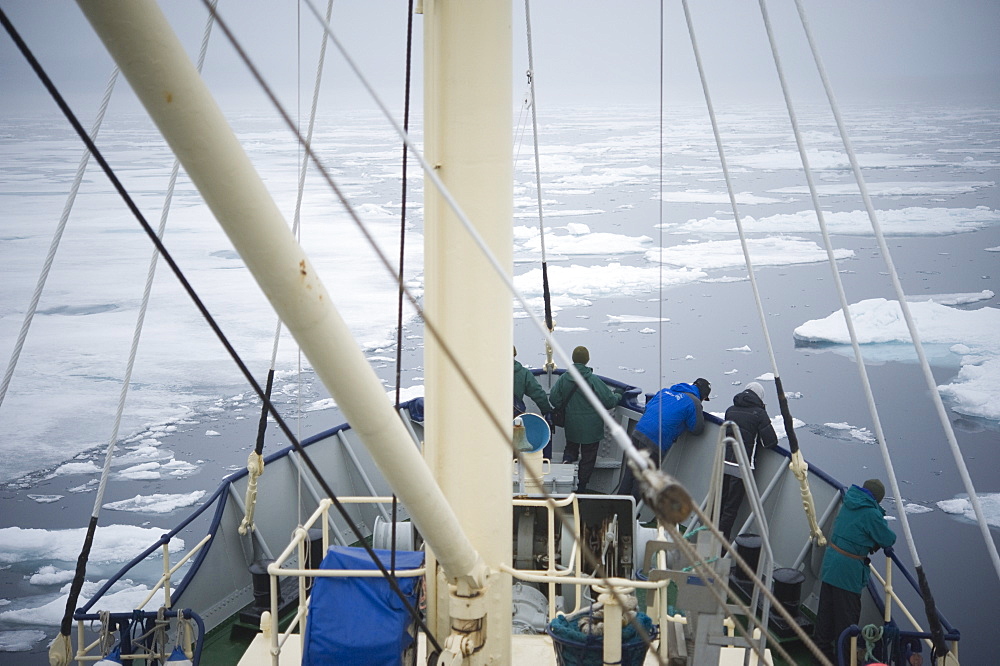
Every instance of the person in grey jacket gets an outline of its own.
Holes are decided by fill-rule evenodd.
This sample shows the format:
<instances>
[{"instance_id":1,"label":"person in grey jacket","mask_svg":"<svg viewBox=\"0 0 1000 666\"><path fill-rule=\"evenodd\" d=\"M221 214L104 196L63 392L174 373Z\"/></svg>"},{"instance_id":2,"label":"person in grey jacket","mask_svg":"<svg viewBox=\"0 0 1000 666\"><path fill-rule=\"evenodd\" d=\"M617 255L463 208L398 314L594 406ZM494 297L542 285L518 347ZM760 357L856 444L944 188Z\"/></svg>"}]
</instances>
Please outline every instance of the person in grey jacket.
<instances>
[{"instance_id":1,"label":"person in grey jacket","mask_svg":"<svg viewBox=\"0 0 1000 666\"><path fill-rule=\"evenodd\" d=\"M763 400L764 392L762 385L757 382L751 382L746 389L734 396L733 405L728 408L725 414L725 420L732 421L738 426L750 465L750 470L754 469L756 451L759 445L769 448L775 446L778 440ZM727 539L731 541L731 533L741 504L745 496L745 488L735 454L730 446L727 446L722 487L719 529Z\"/></svg>"},{"instance_id":2,"label":"person in grey jacket","mask_svg":"<svg viewBox=\"0 0 1000 666\"><path fill-rule=\"evenodd\" d=\"M549 399L554 409L565 406L566 416L565 435L566 441L562 463L574 463L579 458L577 493L584 493L595 467L599 445L604 435L604 422L578 387L573 376L567 372L561 375L551 389ZM593 370L586 365L590 359L588 348L578 345L571 354L574 365L605 408L609 409L615 406L620 398L599 378L593 375Z\"/></svg>"}]
</instances>

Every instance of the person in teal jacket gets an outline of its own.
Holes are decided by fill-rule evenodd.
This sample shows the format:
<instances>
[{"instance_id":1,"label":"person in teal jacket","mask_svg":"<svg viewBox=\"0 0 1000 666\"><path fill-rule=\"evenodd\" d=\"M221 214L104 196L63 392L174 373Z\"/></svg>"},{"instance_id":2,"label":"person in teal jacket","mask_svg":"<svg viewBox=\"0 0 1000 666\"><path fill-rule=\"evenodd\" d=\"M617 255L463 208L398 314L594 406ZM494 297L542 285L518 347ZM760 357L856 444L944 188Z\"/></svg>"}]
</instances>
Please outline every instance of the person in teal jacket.
<instances>
[{"instance_id":1,"label":"person in teal jacket","mask_svg":"<svg viewBox=\"0 0 1000 666\"><path fill-rule=\"evenodd\" d=\"M879 505L885 494L884 484L877 479L868 479L862 486L852 485L844 495L840 511L835 521L824 557L821 573L822 582L814 638L817 646L835 664L837 643L840 633L860 620L861 594L869 579L869 555L881 548L891 547L896 541L896 534L888 527L884 509Z\"/></svg>"},{"instance_id":2,"label":"person in teal jacket","mask_svg":"<svg viewBox=\"0 0 1000 666\"><path fill-rule=\"evenodd\" d=\"M596 464L599 445L604 435L604 422L578 387L572 375L567 372L561 375L550 391L550 402L555 409L565 405L566 416L565 435L566 441L562 463L575 463L579 457L577 493L585 493ZM588 384L604 407L609 409L615 406L620 399L601 379L593 375L593 370L586 365L590 359L588 348L578 345L571 354L574 366Z\"/></svg>"}]
</instances>

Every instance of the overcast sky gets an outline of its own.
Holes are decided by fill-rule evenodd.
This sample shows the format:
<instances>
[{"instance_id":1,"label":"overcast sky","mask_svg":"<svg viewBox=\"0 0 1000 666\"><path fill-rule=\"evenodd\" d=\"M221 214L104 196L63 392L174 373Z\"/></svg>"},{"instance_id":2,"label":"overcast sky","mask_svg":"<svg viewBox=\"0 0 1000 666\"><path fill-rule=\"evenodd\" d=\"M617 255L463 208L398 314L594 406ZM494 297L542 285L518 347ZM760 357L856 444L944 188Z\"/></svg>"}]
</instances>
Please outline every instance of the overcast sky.
<instances>
[{"instance_id":1,"label":"overcast sky","mask_svg":"<svg viewBox=\"0 0 1000 666\"><path fill-rule=\"evenodd\" d=\"M1000 0L803 0L838 100L844 104L913 101L994 105L1000 101ZM660 3L653 0L534 0L531 11L539 113L568 104L658 103L660 84ZM723 110L726 106L782 101L758 4L752 0L691 0L692 13L714 100ZM85 121L91 116L113 65L74 2L67 0L0 0L1 6ZM308 107L321 35L308 9L291 0L220 0L220 10L287 103L294 108L297 92ZM400 109L403 93L406 0L337 0L334 4L334 28L393 109ZM664 2L664 95L666 103L701 103L701 94L680 1ZM767 5L796 102L816 101L821 93L792 0L771 0ZM57 112L5 33L0 35L0 113L5 120L13 115ZM264 105L261 95L221 32L215 31L205 75L226 109ZM199 0L171 0L161 5L191 53L196 54L207 13ZM362 96L332 49L324 85L324 108L357 105ZM513 0L515 104L525 88L526 52L523 1ZM415 52L414 76L420 81L420 41ZM118 94L115 103L126 108L128 95ZM413 23L419 41L422 18Z\"/></svg>"}]
</instances>

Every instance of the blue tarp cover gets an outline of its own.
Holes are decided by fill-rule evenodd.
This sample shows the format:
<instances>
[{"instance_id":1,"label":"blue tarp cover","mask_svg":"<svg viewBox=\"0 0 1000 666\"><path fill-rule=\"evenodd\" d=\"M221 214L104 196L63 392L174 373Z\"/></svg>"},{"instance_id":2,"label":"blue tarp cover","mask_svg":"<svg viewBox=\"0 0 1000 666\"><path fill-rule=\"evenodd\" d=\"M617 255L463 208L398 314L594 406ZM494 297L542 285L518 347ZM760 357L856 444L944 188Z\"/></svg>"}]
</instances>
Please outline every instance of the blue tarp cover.
<instances>
[{"instance_id":1,"label":"blue tarp cover","mask_svg":"<svg viewBox=\"0 0 1000 666\"><path fill-rule=\"evenodd\" d=\"M411 619L405 607L384 578L333 578L321 577L316 579L309 601L309 611L302 664L312 666L335 664L339 666L369 665L378 666L402 665L402 653L414 640L407 631ZM363 548L331 546L320 565L320 569L378 569ZM414 569L423 566L424 554L418 551L396 551L396 570ZM396 578L400 587L412 605L416 608L419 577ZM386 568L390 567L391 551L375 549L375 553Z\"/></svg>"}]
</instances>

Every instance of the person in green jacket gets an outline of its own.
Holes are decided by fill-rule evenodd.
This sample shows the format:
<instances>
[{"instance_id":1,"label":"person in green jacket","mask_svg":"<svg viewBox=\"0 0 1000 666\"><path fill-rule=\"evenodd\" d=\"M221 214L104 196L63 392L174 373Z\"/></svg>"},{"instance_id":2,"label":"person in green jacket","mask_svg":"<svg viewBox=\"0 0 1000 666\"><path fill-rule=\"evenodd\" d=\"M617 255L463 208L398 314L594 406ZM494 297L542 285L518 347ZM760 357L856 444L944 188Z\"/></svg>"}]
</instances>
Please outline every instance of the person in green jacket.
<instances>
[{"instance_id":1,"label":"person in green jacket","mask_svg":"<svg viewBox=\"0 0 1000 666\"><path fill-rule=\"evenodd\" d=\"M896 535L887 525L884 509L879 505L885 494L884 484L877 479L869 479L860 487L854 484L845 492L839 514L835 520L824 557L821 573L821 587L814 638L818 647L832 662L836 663L837 642L842 632L860 620L861 594L869 579L869 555L881 548L889 548L895 543Z\"/></svg>"},{"instance_id":2,"label":"person in green jacket","mask_svg":"<svg viewBox=\"0 0 1000 666\"><path fill-rule=\"evenodd\" d=\"M521 364L515 359L513 363L513 414L514 418L526 412L526 406L524 400L524 395L528 395L538 407L542 414L550 423L552 408L548 398L532 371ZM552 444L551 439L543 450L543 458L551 459L552 453ZM516 345L513 349L514 358L516 356Z\"/></svg>"},{"instance_id":3,"label":"person in green jacket","mask_svg":"<svg viewBox=\"0 0 1000 666\"><path fill-rule=\"evenodd\" d=\"M567 372L561 375L550 391L550 401L554 408L565 406L566 417L565 434L566 441L562 463L575 463L579 457L577 493L585 493L596 464L599 445L604 435L604 422L578 387L572 375ZM605 408L609 409L615 406L620 398L599 378L593 375L593 370L586 365L591 359L587 347L577 346L571 355L574 365Z\"/></svg>"},{"instance_id":4,"label":"person in green jacket","mask_svg":"<svg viewBox=\"0 0 1000 666\"><path fill-rule=\"evenodd\" d=\"M531 370L525 367L516 360L516 346L513 350L514 359L513 363L513 383L514 417L518 416L526 411L524 400L524 395L528 395L540 409L543 416L549 414L552 410L548 397Z\"/></svg>"}]
</instances>

